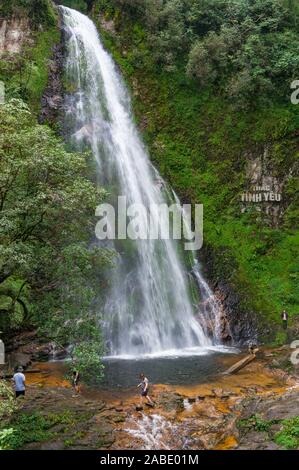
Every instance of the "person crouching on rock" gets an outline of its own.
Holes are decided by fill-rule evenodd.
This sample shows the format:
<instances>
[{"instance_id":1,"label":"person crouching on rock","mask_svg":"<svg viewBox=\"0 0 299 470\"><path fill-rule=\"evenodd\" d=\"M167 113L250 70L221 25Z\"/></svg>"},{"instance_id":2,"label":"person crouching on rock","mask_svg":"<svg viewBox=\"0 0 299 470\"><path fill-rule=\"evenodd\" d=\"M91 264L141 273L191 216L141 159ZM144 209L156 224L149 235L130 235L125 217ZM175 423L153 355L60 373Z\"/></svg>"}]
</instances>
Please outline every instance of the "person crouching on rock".
<instances>
[{"instance_id":1,"label":"person crouching on rock","mask_svg":"<svg viewBox=\"0 0 299 470\"><path fill-rule=\"evenodd\" d=\"M141 387L141 390L140 403L142 407L143 403L144 398L146 398L150 406L154 407L154 404L148 393L149 393L149 381L142 372L140 375L141 383L139 383L138 388Z\"/></svg>"}]
</instances>

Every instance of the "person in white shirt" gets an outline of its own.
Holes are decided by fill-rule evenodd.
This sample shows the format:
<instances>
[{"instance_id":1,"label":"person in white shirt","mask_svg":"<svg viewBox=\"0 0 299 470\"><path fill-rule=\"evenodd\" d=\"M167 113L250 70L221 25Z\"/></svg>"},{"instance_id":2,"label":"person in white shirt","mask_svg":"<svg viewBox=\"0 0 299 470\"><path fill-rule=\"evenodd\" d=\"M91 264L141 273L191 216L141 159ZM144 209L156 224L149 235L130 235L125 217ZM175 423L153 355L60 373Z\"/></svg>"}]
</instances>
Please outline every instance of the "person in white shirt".
<instances>
[{"instance_id":1,"label":"person in white shirt","mask_svg":"<svg viewBox=\"0 0 299 470\"><path fill-rule=\"evenodd\" d=\"M26 382L25 376L23 373L23 367L21 366L19 366L16 373L14 374L13 379L15 391L15 394L16 398L20 396L25 396L25 388L26 390L25 384L25 380Z\"/></svg>"}]
</instances>

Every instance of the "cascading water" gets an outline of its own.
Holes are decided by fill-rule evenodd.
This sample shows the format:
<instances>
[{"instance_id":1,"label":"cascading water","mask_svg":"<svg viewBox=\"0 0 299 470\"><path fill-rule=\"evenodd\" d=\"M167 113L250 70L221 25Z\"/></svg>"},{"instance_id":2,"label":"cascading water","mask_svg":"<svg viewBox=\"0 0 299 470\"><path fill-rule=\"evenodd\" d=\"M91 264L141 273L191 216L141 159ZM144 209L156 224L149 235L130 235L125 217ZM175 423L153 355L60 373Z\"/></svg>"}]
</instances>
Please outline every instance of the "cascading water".
<instances>
[{"instance_id":1,"label":"cascading water","mask_svg":"<svg viewBox=\"0 0 299 470\"><path fill-rule=\"evenodd\" d=\"M220 341L215 329L213 338L207 334L208 329L207 322L217 323L218 305L203 279L192 255L192 267L186 263L176 240L115 240L114 247L118 253L117 264L110 276L111 288L102 315L103 327L111 355L123 355L162 354L166 351L210 347ZM65 69L66 78L72 91L66 98L66 120L71 139L79 148L86 144L91 148L96 161L99 184L103 185L111 195L111 201L115 202L118 195L126 196L128 205L135 203L142 204L146 207L167 202L168 196L166 186L150 162L133 120L129 95L115 64L103 47L95 26L89 18L72 9L61 7L63 18L67 54ZM205 302L211 306L207 309L200 311L200 304Z\"/></svg>"},{"instance_id":2,"label":"cascading water","mask_svg":"<svg viewBox=\"0 0 299 470\"><path fill-rule=\"evenodd\" d=\"M162 416L158 414L148 415L142 414L142 417L138 419L131 418L128 423L131 426L125 429L126 432L141 443L141 450L157 450L162 449L167 450L171 450L170 444L173 443L176 426L172 423L168 421Z\"/></svg>"}]
</instances>

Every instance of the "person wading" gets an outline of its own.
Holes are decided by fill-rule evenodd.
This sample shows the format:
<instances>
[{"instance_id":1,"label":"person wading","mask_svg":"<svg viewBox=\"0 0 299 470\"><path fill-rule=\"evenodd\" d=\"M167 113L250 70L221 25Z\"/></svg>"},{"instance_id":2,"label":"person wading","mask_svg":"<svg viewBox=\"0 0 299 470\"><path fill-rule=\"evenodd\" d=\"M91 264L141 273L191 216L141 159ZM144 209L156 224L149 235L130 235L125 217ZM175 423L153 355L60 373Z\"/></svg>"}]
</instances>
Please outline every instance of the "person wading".
<instances>
[{"instance_id":1,"label":"person wading","mask_svg":"<svg viewBox=\"0 0 299 470\"><path fill-rule=\"evenodd\" d=\"M155 407L154 406L154 404L148 393L149 393L149 381L142 372L140 375L141 383L139 383L138 388L141 387L140 404L143 405L143 401L145 397L146 398L148 402L149 406Z\"/></svg>"},{"instance_id":2,"label":"person wading","mask_svg":"<svg viewBox=\"0 0 299 470\"><path fill-rule=\"evenodd\" d=\"M14 375L12 381L13 379L15 390L15 397L17 398L20 396L25 396L25 380L26 382L25 376L23 373L23 367L21 366L19 366L16 373Z\"/></svg>"}]
</instances>

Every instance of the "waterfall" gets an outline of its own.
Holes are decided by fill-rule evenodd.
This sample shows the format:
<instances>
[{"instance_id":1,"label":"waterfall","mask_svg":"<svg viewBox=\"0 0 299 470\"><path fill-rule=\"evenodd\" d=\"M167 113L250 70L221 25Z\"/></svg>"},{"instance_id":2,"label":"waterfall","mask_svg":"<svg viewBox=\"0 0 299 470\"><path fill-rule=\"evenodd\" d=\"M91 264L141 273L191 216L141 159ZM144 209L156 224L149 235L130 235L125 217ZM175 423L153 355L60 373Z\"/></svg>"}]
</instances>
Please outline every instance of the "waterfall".
<instances>
[{"instance_id":1,"label":"waterfall","mask_svg":"<svg viewBox=\"0 0 299 470\"><path fill-rule=\"evenodd\" d=\"M208 334L210 321L216 325L219 307L201 274L193 254L187 258L177 240L116 240L113 245L118 254L116 264L109 276L109 291L105 305L99 313L110 356L156 354L181 350L193 351L197 348L209 348L220 342L216 327L213 334ZM66 47L65 78L67 82L66 109L66 126L71 140L78 149L88 146L92 151L96 162L98 183L107 189L110 195L110 201L115 202L118 196L126 196L128 204L138 203L148 207L153 204L167 203L171 191L151 164L145 147L138 133L131 111L130 97L116 64L104 48L94 23L85 15L66 7L61 7ZM201 308L205 302L210 308Z\"/></svg>"}]
</instances>

